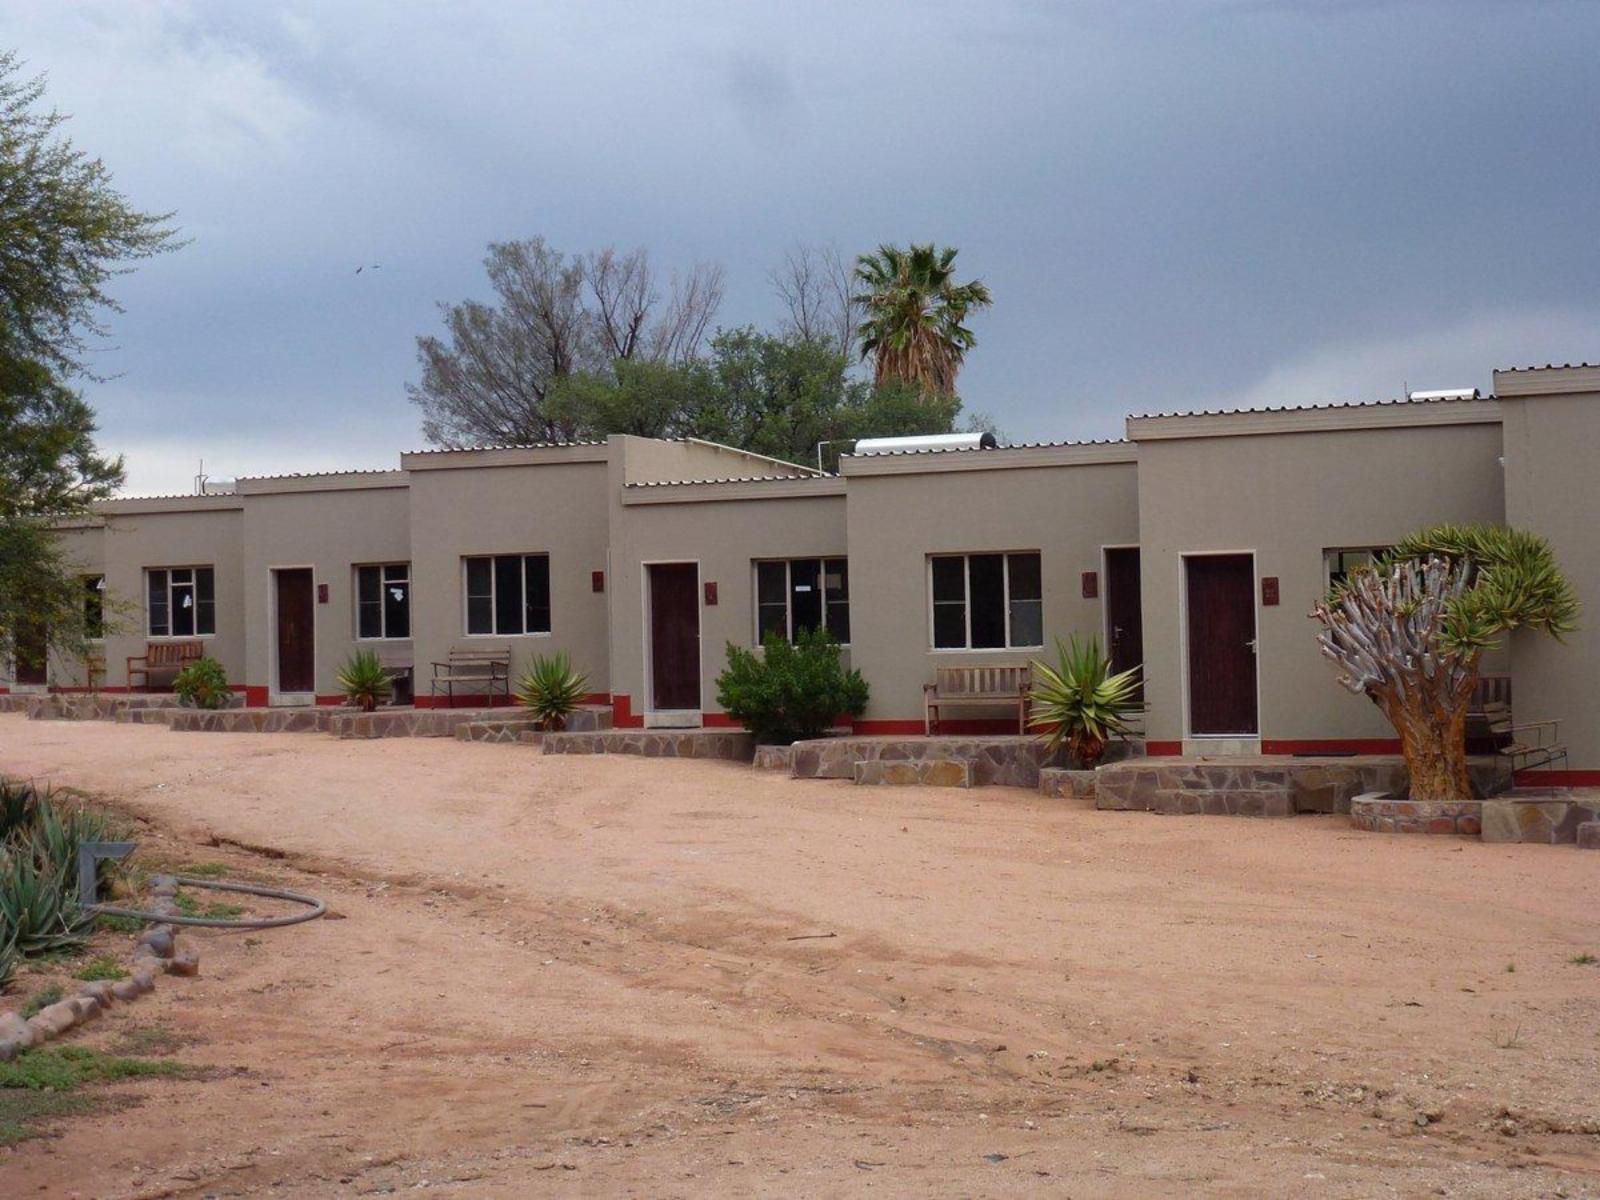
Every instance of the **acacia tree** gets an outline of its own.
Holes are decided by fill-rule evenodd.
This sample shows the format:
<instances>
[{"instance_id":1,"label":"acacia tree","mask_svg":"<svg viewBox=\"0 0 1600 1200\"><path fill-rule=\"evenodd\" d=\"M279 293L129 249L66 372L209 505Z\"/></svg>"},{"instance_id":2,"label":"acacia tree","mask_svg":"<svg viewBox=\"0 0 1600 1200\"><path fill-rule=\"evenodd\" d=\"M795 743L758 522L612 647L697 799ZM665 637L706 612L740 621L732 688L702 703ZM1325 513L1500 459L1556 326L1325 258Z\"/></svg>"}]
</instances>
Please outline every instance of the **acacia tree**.
<instances>
[{"instance_id":1,"label":"acacia tree","mask_svg":"<svg viewBox=\"0 0 1600 1200\"><path fill-rule=\"evenodd\" d=\"M136 211L112 186L106 167L62 137L63 115L41 108L43 80L22 78L15 53L0 53L0 660L17 653L33 661L51 648L67 653L82 651L86 632L83 587L52 531L57 522L86 514L92 501L109 496L123 480L122 461L98 453L92 409L69 385L74 378L95 378L82 359L91 341L105 333L103 314L119 310L108 288L132 263L180 245L167 215Z\"/></svg>"},{"instance_id":2,"label":"acacia tree","mask_svg":"<svg viewBox=\"0 0 1600 1200\"><path fill-rule=\"evenodd\" d=\"M1466 719L1483 652L1509 631L1527 627L1558 638L1574 629L1580 604L1543 538L1505 526L1445 524L1407 536L1371 568L1356 571L1310 614L1324 626L1318 638L1323 654L1341 668L1340 682L1353 693L1368 695L1399 733L1409 777L1411 799L1425 801L1455 801L1472 795L1466 748Z\"/></svg>"},{"instance_id":3,"label":"acacia tree","mask_svg":"<svg viewBox=\"0 0 1600 1200\"><path fill-rule=\"evenodd\" d=\"M967 352L977 343L974 335L964 323L971 313L993 303L987 287L978 280L959 285L954 278L955 248L937 248L931 243L903 249L887 244L857 260L855 278L864 289L854 298L866 314L858 329L861 357L874 356L876 382L902 381L937 395L954 396L956 378Z\"/></svg>"},{"instance_id":4,"label":"acacia tree","mask_svg":"<svg viewBox=\"0 0 1600 1200\"><path fill-rule=\"evenodd\" d=\"M720 266L704 264L663 284L643 248L620 254L612 248L570 257L536 236L526 240L491 244L483 265L499 301L494 305L472 300L441 306L447 337L417 337L420 381L406 386L409 397L423 411L423 435L438 445L510 444L560 440L573 436L569 410L550 404L551 391L572 375L606 373L618 362L680 363L695 359L721 303L724 279Z\"/></svg>"}]
</instances>

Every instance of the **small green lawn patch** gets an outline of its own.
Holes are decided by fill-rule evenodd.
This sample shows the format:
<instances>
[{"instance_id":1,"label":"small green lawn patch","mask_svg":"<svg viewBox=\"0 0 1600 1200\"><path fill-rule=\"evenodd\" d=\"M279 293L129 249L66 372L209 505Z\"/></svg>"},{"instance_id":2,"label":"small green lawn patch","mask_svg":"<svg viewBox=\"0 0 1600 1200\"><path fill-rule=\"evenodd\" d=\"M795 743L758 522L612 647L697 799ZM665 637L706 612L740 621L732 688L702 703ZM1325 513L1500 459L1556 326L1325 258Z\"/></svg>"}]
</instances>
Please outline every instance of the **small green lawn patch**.
<instances>
[{"instance_id":1,"label":"small green lawn patch","mask_svg":"<svg viewBox=\"0 0 1600 1200\"><path fill-rule=\"evenodd\" d=\"M1586 952L1574 955L1568 960L1571 965L1585 966L1600 963L1600 959L1594 955Z\"/></svg>"},{"instance_id":2,"label":"small green lawn patch","mask_svg":"<svg viewBox=\"0 0 1600 1200\"><path fill-rule=\"evenodd\" d=\"M164 1026L158 1025L132 1025L122 1031L113 1047L117 1053L132 1055L168 1056L193 1043L197 1039L183 1036Z\"/></svg>"},{"instance_id":3,"label":"small green lawn patch","mask_svg":"<svg viewBox=\"0 0 1600 1200\"><path fill-rule=\"evenodd\" d=\"M21 1010L22 1019L28 1019L36 1015L46 1007L59 1001L64 998L63 988L58 984L50 984L40 989L32 995Z\"/></svg>"},{"instance_id":4,"label":"small green lawn patch","mask_svg":"<svg viewBox=\"0 0 1600 1200\"><path fill-rule=\"evenodd\" d=\"M79 1046L64 1046L27 1052L11 1062L0 1063L0 1146L10 1145L39 1134L39 1123L54 1118L91 1112L100 1105L96 1098L67 1094L84 1085L145 1077L175 1077L188 1073L182 1064L110 1056Z\"/></svg>"},{"instance_id":5,"label":"small green lawn patch","mask_svg":"<svg viewBox=\"0 0 1600 1200\"><path fill-rule=\"evenodd\" d=\"M96 958L75 973L74 977L83 981L111 981L129 978L129 972L109 956L103 955Z\"/></svg>"},{"instance_id":6,"label":"small green lawn patch","mask_svg":"<svg viewBox=\"0 0 1600 1200\"><path fill-rule=\"evenodd\" d=\"M121 933L137 933L142 929L145 923L137 918L108 914L101 914L96 919L96 927L98 931ZM135 907L131 903L126 907Z\"/></svg>"},{"instance_id":7,"label":"small green lawn patch","mask_svg":"<svg viewBox=\"0 0 1600 1200\"><path fill-rule=\"evenodd\" d=\"M17 1089L69 1091L87 1084L132 1078L158 1076L170 1077L182 1074L187 1070L182 1064L111 1056L85 1047L68 1045L32 1050L9 1062L0 1063L0 1089Z\"/></svg>"},{"instance_id":8,"label":"small green lawn patch","mask_svg":"<svg viewBox=\"0 0 1600 1200\"><path fill-rule=\"evenodd\" d=\"M245 911L241 906L216 900L203 906L192 896L180 891L174 898L175 904L181 914L186 916L225 920L234 919L242 915Z\"/></svg>"}]
</instances>

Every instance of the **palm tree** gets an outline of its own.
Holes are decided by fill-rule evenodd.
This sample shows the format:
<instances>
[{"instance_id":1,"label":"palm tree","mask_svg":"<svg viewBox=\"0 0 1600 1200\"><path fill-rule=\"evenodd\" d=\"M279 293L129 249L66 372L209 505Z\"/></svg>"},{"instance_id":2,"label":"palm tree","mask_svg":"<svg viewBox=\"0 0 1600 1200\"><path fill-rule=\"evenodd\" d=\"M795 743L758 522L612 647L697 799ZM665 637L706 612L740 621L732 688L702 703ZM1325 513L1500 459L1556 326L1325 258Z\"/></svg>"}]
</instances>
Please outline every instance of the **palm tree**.
<instances>
[{"instance_id":1,"label":"palm tree","mask_svg":"<svg viewBox=\"0 0 1600 1200\"><path fill-rule=\"evenodd\" d=\"M934 395L951 396L965 353L975 345L975 335L963 324L970 312L991 305L990 291L978 280L958 285L953 278L954 247L938 249L931 243L906 249L882 244L876 254L859 256L853 277L865 290L851 299L863 306L867 317L857 329L862 357L875 356L875 381L904 381Z\"/></svg>"},{"instance_id":2,"label":"palm tree","mask_svg":"<svg viewBox=\"0 0 1600 1200\"><path fill-rule=\"evenodd\" d=\"M1558 638L1574 629L1579 607L1575 592L1561 572L1547 542L1533 534L1501 525L1443 525L1408 535L1371 568L1355 572L1310 614L1325 627L1318 637L1324 654L1341 669L1341 684L1374 700L1400 735L1413 801L1455 801L1472 796L1466 753L1466 720L1482 654L1504 633L1524 627Z\"/></svg>"}]
</instances>

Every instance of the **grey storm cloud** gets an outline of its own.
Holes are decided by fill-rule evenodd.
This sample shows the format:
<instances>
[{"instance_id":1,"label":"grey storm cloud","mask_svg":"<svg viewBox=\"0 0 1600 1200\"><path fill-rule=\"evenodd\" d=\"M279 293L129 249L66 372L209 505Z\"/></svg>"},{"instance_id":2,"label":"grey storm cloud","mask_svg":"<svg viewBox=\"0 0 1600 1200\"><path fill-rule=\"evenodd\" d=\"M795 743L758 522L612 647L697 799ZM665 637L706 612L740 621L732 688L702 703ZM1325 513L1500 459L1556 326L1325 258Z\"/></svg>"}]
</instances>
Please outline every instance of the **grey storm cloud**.
<instances>
[{"instance_id":1,"label":"grey storm cloud","mask_svg":"<svg viewBox=\"0 0 1600 1200\"><path fill-rule=\"evenodd\" d=\"M51 98L136 204L175 213L192 244L120 281L125 312L100 354L109 381L88 386L110 447L127 451L134 489L182 488L203 457L211 474L386 464L421 438L403 387L414 375L414 336L438 329L437 303L486 293L479 261L487 241L541 234L566 249L647 245L664 269L715 259L728 271L724 325L777 321L766 275L796 240L860 252L888 239L948 242L996 294L961 382L964 398L1016 438L1115 436L1127 411L1391 396L1406 386L1486 386L1491 367L1600 353L1600 244L1593 219L1600 146L1600 6L1575 2L1255 0L953 4L425 4L12 3L1 5L0 39L49 75Z\"/></svg>"}]
</instances>

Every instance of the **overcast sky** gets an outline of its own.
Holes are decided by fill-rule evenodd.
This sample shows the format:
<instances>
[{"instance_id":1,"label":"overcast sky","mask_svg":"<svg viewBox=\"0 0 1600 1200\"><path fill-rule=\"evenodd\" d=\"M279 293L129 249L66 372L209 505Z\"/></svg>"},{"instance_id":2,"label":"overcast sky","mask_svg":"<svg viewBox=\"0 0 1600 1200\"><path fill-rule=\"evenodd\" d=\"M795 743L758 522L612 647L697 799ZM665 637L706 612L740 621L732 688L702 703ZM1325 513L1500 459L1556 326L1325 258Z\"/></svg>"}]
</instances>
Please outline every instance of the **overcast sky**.
<instances>
[{"instance_id":1,"label":"overcast sky","mask_svg":"<svg viewBox=\"0 0 1600 1200\"><path fill-rule=\"evenodd\" d=\"M438 330L437 301L488 296L480 263L486 242L540 234L566 250L647 245L663 269L715 259L728 271L722 325L777 323L766 274L794 241L832 243L851 255L885 241L933 240L960 247L959 265L994 292L960 383L968 409L990 412L1013 440L1119 436L1127 412L1384 398L1416 387L1489 386L1493 367L1600 357L1600 5L1579 0L1098 0L875 3L329 3L0 3L0 39L43 73L78 145L102 157L134 204L172 211L191 243L115 285L127 309L96 362L116 379L89 387L108 447L128 454L129 491L188 490L201 458L212 476L394 464L397 452L423 443L404 385L416 377L414 336Z\"/></svg>"}]
</instances>

